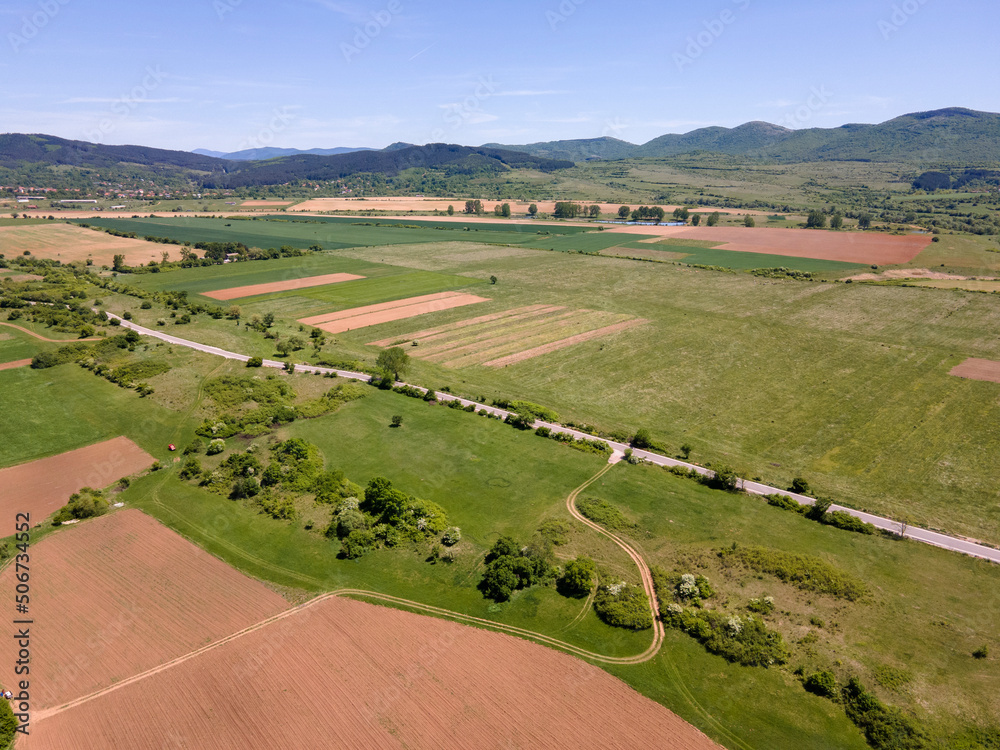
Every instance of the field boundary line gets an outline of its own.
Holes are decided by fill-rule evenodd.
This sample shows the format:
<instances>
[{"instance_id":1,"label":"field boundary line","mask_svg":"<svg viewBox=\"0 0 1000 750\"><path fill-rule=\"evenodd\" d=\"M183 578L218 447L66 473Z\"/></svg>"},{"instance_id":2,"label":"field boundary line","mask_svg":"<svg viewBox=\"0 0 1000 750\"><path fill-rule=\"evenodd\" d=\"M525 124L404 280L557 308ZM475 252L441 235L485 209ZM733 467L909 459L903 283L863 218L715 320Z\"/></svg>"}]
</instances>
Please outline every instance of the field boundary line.
<instances>
[{"instance_id":1,"label":"field boundary line","mask_svg":"<svg viewBox=\"0 0 1000 750\"><path fill-rule=\"evenodd\" d=\"M912 540L1000 564L1000 549L944 533L918 527L844 506L830 505L830 511L842 511L884 530ZM126 321L108 312L109 318L119 320L121 326L151 337L229 359L247 362L249 356L173 336ZM547 427L554 433L569 435L575 438L600 442L619 452L633 449L629 445L568 428L560 424L548 423L539 420L531 424L532 428ZM645 450L636 449L632 452L636 457L655 465L669 467L682 467L705 476L713 476L714 472L707 468ZM815 504L814 498L749 480L740 480L738 488L750 494L761 495L777 494L794 500L801 505ZM370 382L372 375L320 366L300 364L296 366L296 372L330 374L347 379ZM434 392L437 401L454 401L503 418L509 416L512 412L441 392ZM275 369L285 369L285 362L264 359L263 366ZM423 393L430 390L419 386L410 386ZM400 381L397 385L404 386L409 385Z\"/></svg>"}]
</instances>

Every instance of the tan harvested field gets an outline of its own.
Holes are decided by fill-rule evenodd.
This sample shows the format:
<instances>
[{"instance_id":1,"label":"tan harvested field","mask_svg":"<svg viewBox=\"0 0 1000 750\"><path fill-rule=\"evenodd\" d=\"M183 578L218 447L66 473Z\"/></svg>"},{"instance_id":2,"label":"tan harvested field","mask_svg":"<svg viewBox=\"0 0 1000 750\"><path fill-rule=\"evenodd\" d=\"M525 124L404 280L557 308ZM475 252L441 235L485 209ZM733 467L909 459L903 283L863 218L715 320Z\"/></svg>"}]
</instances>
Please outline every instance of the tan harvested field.
<instances>
[{"instance_id":1,"label":"tan harvested field","mask_svg":"<svg viewBox=\"0 0 1000 750\"><path fill-rule=\"evenodd\" d=\"M33 359L23 359L9 362L0 363L0 371L20 368L29 366Z\"/></svg>"},{"instance_id":2,"label":"tan harvested field","mask_svg":"<svg viewBox=\"0 0 1000 750\"><path fill-rule=\"evenodd\" d=\"M359 307L302 319L297 322L316 327L331 333L340 333L383 323L406 319L433 312L437 312L489 301L488 299L469 294L456 292L444 292L367 306Z\"/></svg>"},{"instance_id":3,"label":"tan harvested field","mask_svg":"<svg viewBox=\"0 0 1000 750\"><path fill-rule=\"evenodd\" d=\"M944 289L953 289L977 292L1000 292L1000 280L972 279L965 280L921 280L909 282L912 286L917 286Z\"/></svg>"},{"instance_id":4,"label":"tan harvested field","mask_svg":"<svg viewBox=\"0 0 1000 750\"><path fill-rule=\"evenodd\" d=\"M654 748L661 750L719 750L717 745L671 712L594 666L526 641L441 620L340 598L328 598L177 664L53 714L36 717L31 734L18 742L26 750L109 750L167 746L209 750L269 750L276 747L341 748Z\"/></svg>"},{"instance_id":5,"label":"tan harvested field","mask_svg":"<svg viewBox=\"0 0 1000 750\"><path fill-rule=\"evenodd\" d=\"M899 236L870 232L844 232L798 229L727 227L669 227L613 226L605 230L617 233L656 235L666 237L718 242L724 250L739 251L868 264L889 265L910 262L932 242L930 235L911 235Z\"/></svg>"},{"instance_id":6,"label":"tan harvested field","mask_svg":"<svg viewBox=\"0 0 1000 750\"><path fill-rule=\"evenodd\" d=\"M257 200L246 200L241 203L241 207L263 207L286 206L291 205L292 201L279 201Z\"/></svg>"},{"instance_id":7,"label":"tan harvested field","mask_svg":"<svg viewBox=\"0 0 1000 750\"><path fill-rule=\"evenodd\" d=\"M121 437L72 451L0 470L0 513L11 518L18 512L30 512L33 523L38 523L67 503L70 496L84 487L103 488L121 478L147 469L156 460L127 438Z\"/></svg>"},{"instance_id":8,"label":"tan harvested field","mask_svg":"<svg viewBox=\"0 0 1000 750\"><path fill-rule=\"evenodd\" d=\"M203 293L203 296L223 301L278 292L294 290L328 285L363 279L366 277L345 273L338 273L297 279L238 287Z\"/></svg>"},{"instance_id":9,"label":"tan harvested field","mask_svg":"<svg viewBox=\"0 0 1000 750\"><path fill-rule=\"evenodd\" d=\"M31 548L31 602L32 636L31 695L33 710L52 708L134 676L286 610L290 606L282 597L238 572L137 510L125 510L65 528ZM0 682L13 687L17 645L13 638L0 639ZM7 567L0 576L0 594L8 601L14 602L14 567ZM80 738L75 735L63 739L72 743ZM140 743L130 747L153 746Z\"/></svg>"},{"instance_id":10,"label":"tan harvested field","mask_svg":"<svg viewBox=\"0 0 1000 750\"><path fill-rule=\"evenodd\" d=\"M630 258L642 258L651 260L668 261L681 260L690 256L690 253L651 249L647 250L642 250L630 248L610 248L599 251L602 256L606 256Z\"/></svg>"},{"instance_id":11,"label":"tan harvested field","mask_svg":"<svg viewBox=\"0 0 1000 750\"><path fill-rule=\"evenodd\" d=\"M949 374L953 376L974 380L990 382L996 383L1000 383L1000 362L996 361L974 358L969 358L962 363L951 370Z\"/></svg>"},{"instance_id":12,"label":"tan harvested field","mask_svg":"<svg viewBox=\"0 0 1000 750\"><path fill-rule=\"evenodd\" d=\"M926 280L947 280L966 281L970 280L997 281L995 277L971 277L946 273L923 268L915 268L913 269L890 269L882 273L866 273L846 277L856 281L873 281L907 279Z\"/></svg>"},{"instance_id":13,"label":"tan harvested field","mask_svg":"<svg viewBox=\"0 0 1000 750\"><path fill-rule=\"evenodd\" d=\"M569 309L560 306L532 305L381 340L370 345L389 346L416 342L417 346L409 350L412 356L454 368L474 366L535 350L542 354L545 347L554 346L558 349L617 331L619 326L632 320L626 315L591 310Z\"/></svg>"},{"instance_id":14,"label":"tan harvested field","mask_svg":"<svg viewBox=\"0 0 1000 750\"><path fill-rule=\"evenodd\" d=\"M58 260L64 263L92 258L95 265L111 265L115 254L123 254L127 265L144 265L151 260L159 261L166 246L137 239L120 238L94 230L58 223L44 225L16 226L0 227L0 243L9 255L15 254L20 255L27 249L35 258ZM176 258L179 251L173 249Z\"/></svg>"}]
</instances>

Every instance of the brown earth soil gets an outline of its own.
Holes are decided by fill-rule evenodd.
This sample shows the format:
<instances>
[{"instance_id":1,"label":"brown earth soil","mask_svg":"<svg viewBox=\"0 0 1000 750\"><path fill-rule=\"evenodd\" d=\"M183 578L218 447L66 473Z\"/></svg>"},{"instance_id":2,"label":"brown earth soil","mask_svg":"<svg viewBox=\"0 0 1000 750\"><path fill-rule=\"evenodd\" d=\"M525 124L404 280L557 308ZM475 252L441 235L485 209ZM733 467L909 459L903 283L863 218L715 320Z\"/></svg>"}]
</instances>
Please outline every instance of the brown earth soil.
<instances>
[{"instance_id":1,"label":"brown earth soil","mask_svg":"<svg viewBox=\"0 0 1000 750\"><path fill-rule=\"evenodd\" d=\"M203 296L223 301L278 292L335 284L350 281L363 279L366 277L345 273L338 273L297 279L238 287L203 293Z\"/></svg>"},{"instance_id":2,"label":"brown earth soil","mask_svg":"<svg viewBox=\"0 0 1000 750\"><path fill-rule=\"evenodd\" d=\"M55 707L124 680L288 609L288 604L281 596L238 572L137 510L125 510L71 526L31 547L31 599L28 612L32 621L31 699L34 711ZM0 681L13 688L17 645L13 638L0 639ZM16 580L13 565L0 573L0 595L13 606ZM81 739L75 732L62 740L71 744ZM160 744L139 742L129 747L152 747Z\"/></svg>"},{"instance_id":3,"label":"brown earth soil","mask_svg":"<svg viewBox=\"0 0 1000 750\"><path fill-rule=\"evenodd\" d=\"M665 750L719 750L716 744L672 713L600 669L570 656L512 637L436 619L341 598L328 598L177 664L53 714L36 718L31 733L18 744L27 750L159 747L262 750L277 747L322 748L583 748L661 748Z\"/></svg>"},{"instance_id":4,"label":"brown earth soil","mask_svg":"<svg viewBox=\"0 0 1000 750\"><path fill-rule=\"evenodd\" d=\"M13 362L0 363L0 371L13 369L17 369L31 365L32 359L21 359L23 360L11 361Z\"/></svg>"},{"instance_id":5,"label":"brown earth soil","mask_svg":"<svg viewBox=\"0 0 1000 750\"><path fill-rule=\"evenodd\" d=\"M331 333L339 333L387 322L406 319L432 312L436 312L489 301L488 299L469 294L454 292L440 293L349 309L298 320L298 322L316 327Z\"/></svg>"},{"instance_id":6,"label":"brown earth soil","mask_svg":"<svg viewBox=\"0 0 1000 750\"><path fill-rule=\"evenodd\" d=\"M16 513L29 512L33 523L38 523L67 503L70 496L84 487L103 488L122 478L147 469L156 460L127 438L121 437L65 453L0 470L0 514L4 518L13 518Z\"/></svg>"},{"instance_id":7,"label":"brown earth soil","mask_svg":"<svg viewBox=\"0 0 1000 750\"><path fill-rule=\"evenodd\" d=\"M953 376L969 379L996 383L1000 383L1000 362L989 360L973 358L969 358L962 363L951 370L949 374Z\"/></svg>"},{"instance_id":8,"label":"brown earth soil","mask_svg":"<svg viewBox=\"0 0 1000 750\"><path fill-rule=\"evenodd\" d=\"M27 249L35 258L59 260L64 263L92 258L95 265L112 265L115 254L123 254L127 265L145 265L151 260L160 261L162 252L167 249L178 260L180 251L174 246L168 246L137 239L121 238L90 229L58 223L44 225L14 226L0 227L0 243L9 255L20 255Z\"/></svg>"},{"instance_id":9,"label":"brown earth soil","mask_svg":"<svg viewBox=\"0 0 1000 750\"><path fill-rule=\"evenodd\" d=\"M611 226L606 231L629 234L641 234L725 243L720 249L743 252L749 252L867 264L890 265L910 262L932 242L930 235L889 235L871 232L845 232L798 229L728 227L669 227Z\"/></svg>"},{"instance_id":10,"label":"brown earth soil","mask_svg":"<svg viewBox=\"0 0 1000 750\"><path fill-rule=\"evenodd\" d=\"M649 322L643 319L634 319L596 330L581 334L548 344L484 363L485 366L494 367L504 367L543 355L584 342L616 333Z\"/></svg>"}]
</instances>

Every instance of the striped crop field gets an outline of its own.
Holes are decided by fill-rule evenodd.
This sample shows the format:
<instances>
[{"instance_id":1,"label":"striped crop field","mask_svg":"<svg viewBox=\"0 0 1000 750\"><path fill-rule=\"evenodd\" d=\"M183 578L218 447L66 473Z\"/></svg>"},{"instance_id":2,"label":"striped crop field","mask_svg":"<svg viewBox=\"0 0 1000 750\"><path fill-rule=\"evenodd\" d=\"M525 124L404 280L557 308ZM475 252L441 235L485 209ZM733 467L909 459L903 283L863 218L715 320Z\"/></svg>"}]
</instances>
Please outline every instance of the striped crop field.
<instances>
[{"instance_id":1,"label":"striped crop field","mask_svg":"<svg viewBox=\"0 0 1000 750\"><path fill-rule=\"evenodd\" d=\"M411 351L413 356L451 368L478 366L502 367L539 356L589 340L612 334L647 321L624 314L537 304L487 315L374 342L369 345L385 347L406 344L416 345Z\"/></svg>"}]
</instances>

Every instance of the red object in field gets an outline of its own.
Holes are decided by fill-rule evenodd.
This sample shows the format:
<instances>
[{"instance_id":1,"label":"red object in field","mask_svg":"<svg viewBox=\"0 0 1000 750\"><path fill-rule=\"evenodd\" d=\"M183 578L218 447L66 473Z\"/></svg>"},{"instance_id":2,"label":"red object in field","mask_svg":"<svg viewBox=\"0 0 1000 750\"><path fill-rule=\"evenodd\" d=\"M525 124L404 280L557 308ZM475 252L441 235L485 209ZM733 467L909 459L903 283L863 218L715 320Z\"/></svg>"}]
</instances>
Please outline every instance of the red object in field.
<instances>
[{"instance_id":1,"label":"red object in field","mask_svg":"<svg viewBox=\"0 0 1000 750\"><path fill-rule=\"evenodd\" d=\"M170 451L175 451L176 449L174 444L169 444L168 447Z\"/></svg>"}]
</instances>

